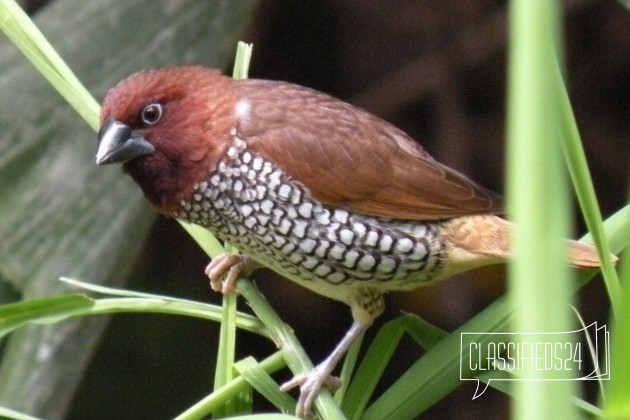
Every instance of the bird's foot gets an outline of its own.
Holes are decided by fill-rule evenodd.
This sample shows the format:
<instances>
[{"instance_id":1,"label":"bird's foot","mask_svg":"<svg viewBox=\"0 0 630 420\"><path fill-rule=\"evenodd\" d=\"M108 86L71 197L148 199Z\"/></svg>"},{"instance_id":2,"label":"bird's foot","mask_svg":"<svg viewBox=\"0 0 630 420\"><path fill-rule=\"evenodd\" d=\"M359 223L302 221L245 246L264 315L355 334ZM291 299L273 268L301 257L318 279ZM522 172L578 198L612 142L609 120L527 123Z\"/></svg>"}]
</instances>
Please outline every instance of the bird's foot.
<instances>
[{"instance_id":1,"label":"bird's foot","mask_svg":"<svg viewBox=\"0 0 630 420\"><path fill-rule=\"evenodd\" d=\"M309 417L312 413L312 407L315 399L322 387L328 388L331 392L335 392L341 385L341 380L337 377L331 375L324 366L319 365L309 372L297 375L292 379L281 385L280 390L286 392L299 386L300 393L296 410L296 415L300 417Z\"/></svg>"},{"instance_id":2,"label":"bird's foot","mask_svg":"<svg viewBox=\"0 0 630 420\"><path fill-rule=\"evenodd\" d=\"M225 294L235 294L236 290L235 285L237 280L240 275L247 275L257 267L257 263L253 260L245 255L224 253L212 259L205 269L205 273L209 278L211 288L215 291Z\"/></svg>"}]
</instances>

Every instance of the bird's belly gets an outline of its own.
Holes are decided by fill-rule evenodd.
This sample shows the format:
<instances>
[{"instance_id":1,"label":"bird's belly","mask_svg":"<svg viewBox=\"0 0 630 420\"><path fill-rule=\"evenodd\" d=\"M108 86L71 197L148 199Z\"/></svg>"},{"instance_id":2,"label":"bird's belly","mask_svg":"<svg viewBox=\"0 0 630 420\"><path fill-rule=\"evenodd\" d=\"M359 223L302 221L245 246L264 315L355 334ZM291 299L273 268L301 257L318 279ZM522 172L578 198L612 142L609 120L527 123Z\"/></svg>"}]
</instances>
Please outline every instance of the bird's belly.
<instances>
[{"instance_id":1,"label":"bird's belly","mask_svg":"<svg viewBox=\"0 0 630 420\"><path fill-rule=\"evenodd\" d=\"M375 287L384 290L406 290L415 288L432 280L441 267L446 251L436 232L435 224L383 219L350 213L342 209L329 208L311 199L305 187L292 180L271 163L247 152L227 162L222 162L206 181L195 185L195 190L190 199L182 202L181 210L174 215L205 227L218 237L234 245L260 263L288 278L325 295L330 286Z\"/></svg>"}]
</instances>

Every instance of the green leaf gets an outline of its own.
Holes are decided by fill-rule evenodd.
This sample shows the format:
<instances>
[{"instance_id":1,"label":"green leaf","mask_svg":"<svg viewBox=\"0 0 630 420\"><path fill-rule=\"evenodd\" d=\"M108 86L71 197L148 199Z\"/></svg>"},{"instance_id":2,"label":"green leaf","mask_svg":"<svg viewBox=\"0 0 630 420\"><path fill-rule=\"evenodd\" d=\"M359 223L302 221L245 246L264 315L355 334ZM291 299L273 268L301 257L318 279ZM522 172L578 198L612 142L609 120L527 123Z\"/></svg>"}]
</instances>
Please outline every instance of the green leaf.
<instances>
[{"instance_id":1,"label":"green leaf","mask_svg":"<svg viewBox=\"0 0 630 420\"><path fill-rule=\"evenodd\" d=\"M354 418L360 418L362 413L379 381L394 352L397 347L402 336L405 331L403 317L388 322L381 328L370 345L367 352L350 384L342 406L343 411L348 415Z\"/></svg>"},{"instance_id":2,"label":"green leaf","mask_svg":"<svg viewBox=\"0 0 630 420\"><path fill-rule=\"evenodd\" d=\"M121 299L95 299L91 308L81 311L74 311L69 315L73 316L84 315L95 315L113 313L140 312L147 313L159 313L190 316L217 322L221 322L223 317L223 309L217 305L166 296L113 288L91 284L68 278L62 278L62 282L90 291L102 294L125 297ZM234 321L237 327L270 338L269 333L259 319L251 315L240 312L236 312Z\"/></svg>"},{"instance_id":3,"label":"green leaf","mask_svg":"<svg viewBox=\"0 0 630 420\"><path fill-rule=\"evenodd\" d=\"M73 312L80 309L87 309L93 307L94 301L82 295L65 295L61 296L54 296L36 299L10 304L0 306L0 338L16 329L21 327L30 322L34 322L47 323L54 322L60 317L64 317Z\"/></svg>"},{"instance_id":4,"label":"green leaf","mask_svg":"<svg viewBox=\"0 0 630 420\"><path fill-rule=\"evenodd\" d=\"M223 312L219 339L219 343L213 389L217 389L233 379L233 373L236 349L236 328L237 298L235 295L223 294L222 306ZM212 413L216 417L222 417L251 410L251 390L248 389L242 392L220 409ZM233 72L233 79L243 79L247 78L248 70L252 52L253 45L244 43L239 41L237 49ZM229 245L227 250L221 250L221 252L238 252ZM210 254L214 257L218 254Z\"/></svg>"},{"instance_id":5,"label":"green leaf","mask_svg":"<svg viewBox=\"0 0 630 420\"><path fill-rule=\"evenodd\" d=\"M606 387L606 398L603 402L605 412L604 418L611 419L621 419L630 417L630 357L627 356L630 352L630 247L624 253L621 261L620 276L623 280L621 291L618 316L612 326L611 352L610 366L613 370ZM627 232L627 238L630 238L630 228Z\"/></svg>"},{"instance_id":6,"label":"green leaf","mask_svg":"<svg viewBox=\"0 0 630 420\"><path fill-rule=\"evenodd\" d=\"M34 65L62 95L66 100L86 121L94 130L98 130L98 119L99 105L96 101L83 86L62 58L57 55L53 47L17 3L11 0L5 0L0 3L0 22L5 33L11 40Z\"/></svg>"},{"instance_id":7,"label":"green leaf","mask_svg":"<svg viewBox=\"0 0 630 420\"><path fill-rule=\"evenodd\" d=\"M248 279L240 278L237 283L237 288L241 294L249 303L255 313L268 329L273 340L280 348L287 365L294 374L305 373L312 370L314 366L296 337L292 329L285 324L279 317L254 285ZM335 419L344 418L343 413L339 407L335 402L331 394L327 389L323 388L319 393L315 400L315 408L321 418L330 419Z\"/></svg>"},{"instance_id":8,"label":"green leaf","mask_svg":"<svg viewBox=\"0 0 630 420\"><path fill-rule=\"evenodd\" d=\"M254 415L237 416L230 419L235 420L289 420L293 419L294 420L298 417L282 414L256 414Z\"/></svg>"},{"instance_id":9,"label":"green leaf","mask_svg":"<svg viewBox=\"0 0 630 420\"><path fill-rule=\"evenodd\" d=\"M483 311L461 327L447 336L417 361L376 401L364 413L363 419L382 419L413 418L441 399L461 383L459 366L460 354L460 332L481 331L504 331L509 322L508 313L509 304L506 298L500 298ZM479 337L478 341L483 342L484 337Z\"/></svg>"},{"instance_id":10,"label":"green leaf","mask_svg":"<svg viewBox=\"0 0 630 420\"><path fill-rule=\"evenodd\" d=\"M448 335L447 332L433 325L414 314L406 314L406 316L402 319L405 325L405 329L416 342L426 350L432 348Z\"/></svg>"},{"instance_id":11,"label":"green leaf","mask_svg":"<svg viewBox=\"0 0 630 420\"><path fill-rule=\"evenodd\" d=\"M4 407L0 407L0 417L3 419L26 420L39 420L38 418L30 416Z\"/></svg>"},{"instance_id":12,"label":"green leaf","mask_svg":"<svg viewBox=\"0 0 630 420\"><path fill-rule=\"evenodd\" d=\"M238 376L230 381L201 400L176 417L175 420L195 420L205 418L207 415L221 407L236 394L240 393L250 385L243 376ZM276 352L259 363L259 367L269 374L273 373L286 366L282 352Z\"/></svg>"},{"instance_id":13,"label":"green leaf","mask_svg":"<svg viewBox=\"0 0 630 420\"><path fill-rule=\"evenodd\" d=\"M297 402L291 397L287 394L279 390L279 386L253 357L249 357L239 361L235 365L237 370L245 379L249 383L262 395L277 408L284 412L294 412Z\"/></svg>"},{"instance_id":14,"label":"green leaf","mask_svg":"<svg viewBox=\"0 0 630 420\"><path fill-rule=\"evenodd\" d=\"M562 24L559 1L550 0L512 0L510 4L507 127L507 181L508 215L515 224L511 239L511 247L515 258L509 262L509 293L514 313L512 332L553 332L573 330L575 326L570 309L573 302L572 277L566 262L568 254L565 239L568 235L570 223L568 178L562 157L561 138L567 135L562 129L562 120L567 117L558 94L548 94L565 89L562 77L555 77L555 70L564 59L564 52L561 40ZM577 412L571 398L577 391L576 381L549 381L560 378L564 371L551 369L544 371L525 366L523 373L528 377L542 380L514 381L515 398L511 401L515 419L544 418L576 418ZM521 340L522 335L516 335L514 340Z\"/></svg>"},{"instance_id":15,"label":"green leaf","mask_svg":"<svg viewBox=\"0 0 630 420\"><path fill-rule=\"evenodd\" d=\"M587 226L599 253L599 258L603 262L601 270L610 299L614 314L619 311L618 306L621 292L617 275L610 258L610 249L605 239L601 212L598 206L595 191L582 145L576 121L573 112L567 90L564 85L559 67L555 66L553 73L556 83L554 83L561 106L561 117L560 122L562 134L561 142L566 163L574 185L578 201Z\"/></svg>"},{"instance_id":16,"label":"green leaf","mask_svg":"<svg viewBox=\"0 0 630 420\"><path fill-rule=\"evenodd\" d=\"M213 389L217 389L229 382L234 377L233 373L236 348L236 315L237 295L224 294L222 301L222 316L216 367L215 372ZM227 405L218 410L213 413L214 417L225 417L243 411L241 405L242 394L229 401Z\"/></svg>"}]
</instances>

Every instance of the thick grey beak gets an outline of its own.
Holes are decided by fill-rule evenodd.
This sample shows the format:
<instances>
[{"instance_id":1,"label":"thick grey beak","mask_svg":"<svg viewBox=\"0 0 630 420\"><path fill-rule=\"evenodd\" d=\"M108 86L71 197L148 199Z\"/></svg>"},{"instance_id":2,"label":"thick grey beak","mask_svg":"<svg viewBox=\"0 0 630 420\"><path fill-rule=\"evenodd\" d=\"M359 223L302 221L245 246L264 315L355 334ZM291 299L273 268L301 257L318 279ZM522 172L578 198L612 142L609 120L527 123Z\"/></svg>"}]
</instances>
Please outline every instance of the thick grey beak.
<instances>
[{"instance_id":1,"label":"thick grey beak","mask_svg":"<svg viewBox=\"0 0 630 420\"><path fill-rule=\"evenodd\" d=\"M97 135L98 149L96 156L96 164L101 165L115 163L124 163L137 157L149 154L155 151L155 147L137 132L132 131L130 127L120 122L110 118L102 126Z\"/></svg>"}]
</instances>

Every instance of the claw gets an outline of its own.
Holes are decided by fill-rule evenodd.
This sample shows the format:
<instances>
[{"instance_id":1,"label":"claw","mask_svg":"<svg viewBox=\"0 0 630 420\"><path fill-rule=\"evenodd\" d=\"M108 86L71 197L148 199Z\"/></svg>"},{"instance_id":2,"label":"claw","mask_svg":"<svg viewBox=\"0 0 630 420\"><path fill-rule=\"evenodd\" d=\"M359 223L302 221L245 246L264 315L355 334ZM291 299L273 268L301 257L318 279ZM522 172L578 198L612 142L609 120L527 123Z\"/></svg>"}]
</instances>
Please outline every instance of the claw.
<instances>
[{"instance_id":1,"label":"claw","mask_svg":"<svg viewBox=\"0 0 630 420\"><path fill-rule=\"evenodd\" d=\"M204 273L210 278L210 285L213 290L225 294L236 294L236 289L235 285L239 276L243 274L247 274L257 267L257 263L248 257L240 254L231 254L225 253L214 258L207 266Z\"/></svg>"},{"instance_id":2,"label":"claw","mask_svg":"<svg viewBox=\"0 0 630 420\"><path fill-rule=\"evenodd\" d=\"M286 392L299 386L300 388L300 393L296 410L296 415L300 417L309 417L312 413L312 407L315 399L322 387L328 388L331 392L335 392L341 385L341 380L337 377L333 376L326 372L326 368L322 363L309 372L296 375L294 378L281 385L280 390Z\"/></svg>"},{"instance_id":3,"label":"claw","mask_svg":"<svg viewBox=\"0 0 630 420\"><path fill-rule=\"evenodd\" d=\"M326 387L333 392L341 386L341 380L331 374L343 356L354 341L365 332L371 323L371 319L363 322L355 321L344 337L327 358L310 372L296 375L293 379L285 383L280 387L281 391L287 391L299 386L300 388L300 393L296 410L296 415L302 417L306 417L311 415L314 401L322 387Z\"/></svg>"}]
</instances>

